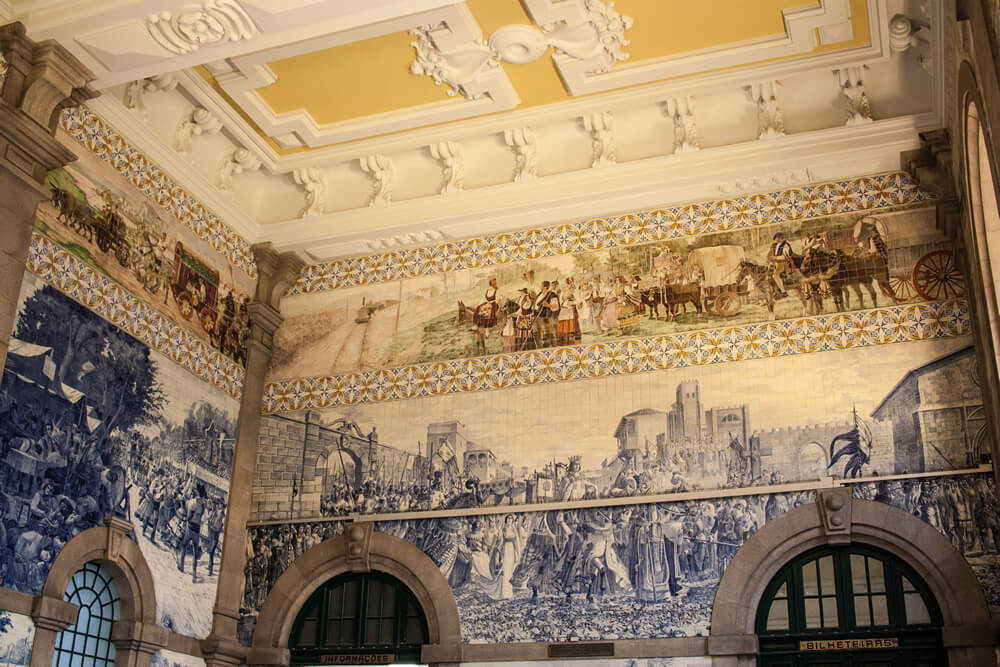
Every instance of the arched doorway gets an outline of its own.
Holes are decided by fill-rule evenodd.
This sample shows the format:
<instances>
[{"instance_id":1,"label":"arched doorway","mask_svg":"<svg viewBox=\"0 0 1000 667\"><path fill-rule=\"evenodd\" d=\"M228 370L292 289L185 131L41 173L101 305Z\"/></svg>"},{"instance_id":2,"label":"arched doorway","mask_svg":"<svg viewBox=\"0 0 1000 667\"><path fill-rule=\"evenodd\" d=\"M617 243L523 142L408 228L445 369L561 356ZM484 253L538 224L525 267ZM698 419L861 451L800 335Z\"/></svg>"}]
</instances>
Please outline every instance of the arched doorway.
<instances>
[{"instance_id":1,"label":"arched doorway","mask_svg":"<svg viewBox=\"0 0 1000 667\"><path fill-rule=\"evenodd\" d=\"M864 545L816 548L794 559L775 576L765 590L757 610L756 627L759 640L759 665L764 666L918 666L934 666L947 664L941 641L941 613L926 584L907 564L887 552Z\"/></svg>"},{"instance_id":2,"label":"arched doorway","mask_svg":"<svg viewBox=\"0 0 1000 667\"><path fill-rule=\"evenodd\" d=\"M385 573L372 571L346 573L332 578L322 585L311 595L297 615L288 640L291 665L337 664L379 664L420 662L421 646L428 643L427 621L414 595L401 581Z\"/></svg>"}]
</instances>

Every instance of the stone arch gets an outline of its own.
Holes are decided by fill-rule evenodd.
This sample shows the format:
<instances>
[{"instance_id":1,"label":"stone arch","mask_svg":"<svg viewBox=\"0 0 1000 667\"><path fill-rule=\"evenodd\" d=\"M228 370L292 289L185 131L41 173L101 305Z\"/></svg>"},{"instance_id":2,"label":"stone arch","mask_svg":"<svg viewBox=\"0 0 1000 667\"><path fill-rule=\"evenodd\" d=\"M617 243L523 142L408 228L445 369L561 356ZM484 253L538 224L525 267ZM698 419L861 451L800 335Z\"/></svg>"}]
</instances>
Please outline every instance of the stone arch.
<instances>
[{"instance_id":1,"label":"stone arch","mask_svg":"<svg viewBox=\"0 0 1000 667\"><path fill-rule=\"evenodd\" d=\"M288 639L296 615L312 593L330 578L348 572L378 571L391 575L405 584L412 592L421 606L427 621L429 642L423 649L422 661L431 664L457 662L461 655L461 637L457 604L445 577L429 557L410 543L396 537L374 531L372 523L348 524L345 534L329 539L305 552L280 576L263 603L257 622L250 654L247 661L249 665L289 665Z\"/></svg>"},{"instance_id":2,"label":"stone arch","mask_svg":"<svg viewBox=\"0 0 1000 667\"><path fill-rule=\"evenodd\" d=\"M943 638L951 666L989 664L994 660L990 613L979 582L964 558L945 537L929 524L906 512L884 503L853 499L849 487L819 491L817 502L801 506L771 520L743 544L725 571L716 594L712 610L709 650L715 657L713 664L752 665L756 651L755 618L758 605L766 587L782 567L797 556L819 546L856 543L880 548L910 565L926 583L937 601L943 616Z\"/></svg>"},{"instance_id":3,"label":"stone arch","mask_svg":"<svg viewBox=\"0 0 1000 667\"><path fill-rule=\"evenodd\" d=\"M50 667L56 638L60 630L76 622L77 607L62 600L70 580L79 568L86 563L96 561L106 566L116 583L121 601L121 614L112 631L112 637L117 649L116 665L139 667L148 665L150 655L166 645L169 632L157 624L155 587L150 569L137 544L126 535L134 526L125 520L105 516L105 526L91 528L78 534L65 544L53 561L40 596L36 599L32 616L36 625L31 657L31 667Z\"/></svg>"}]
</instances>

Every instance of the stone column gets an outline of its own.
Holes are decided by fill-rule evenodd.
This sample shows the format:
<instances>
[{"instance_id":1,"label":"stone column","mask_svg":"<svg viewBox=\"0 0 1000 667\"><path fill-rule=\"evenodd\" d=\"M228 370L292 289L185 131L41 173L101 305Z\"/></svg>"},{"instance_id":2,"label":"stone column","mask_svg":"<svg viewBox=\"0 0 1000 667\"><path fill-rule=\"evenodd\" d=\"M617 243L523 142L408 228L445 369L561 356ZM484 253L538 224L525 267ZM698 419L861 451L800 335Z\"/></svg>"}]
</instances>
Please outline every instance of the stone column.
<instances>
[{"instance_id":1,"label":"stone column","mask_svg":"<svg viewBox=\"0 0 1000 667\"><path fill-rule=\"evenodd\" d=\"M216 601L213 611L213 628L209 637L202 642L202 652L208 667L220 667L238 664L247 653L237 640L237 628L243 591L247 536L246 526L251 506L251 494L257 457L258 434L263 404L264 378L271 358L273 336L282 321L278 308L281 298L298 277L304 263L292 253L277 253L271 244L260 244L253 247L258 273L255 301L249 305L251 328L248 344L246 369L240 407Z\"/></svg>"},{"instance_id":2,"label":"stone column","mask_svg":"<svg viewBox=\"0 0 1000 667\"><path fill-rule=\"evenodd\" d=\"M76 156L55 140L54 135L61 111L97 95L86 85L95 76L63 47L52 40L37 43L27 38L22 24L14 23L0 27L0 51L6 64L6 73L0 98L0 194L0 287L0 371L4 368L10 334L12 330L37 205L50 196L44 182L47 172L75 160Z\"/></svg>"}]
</instances>

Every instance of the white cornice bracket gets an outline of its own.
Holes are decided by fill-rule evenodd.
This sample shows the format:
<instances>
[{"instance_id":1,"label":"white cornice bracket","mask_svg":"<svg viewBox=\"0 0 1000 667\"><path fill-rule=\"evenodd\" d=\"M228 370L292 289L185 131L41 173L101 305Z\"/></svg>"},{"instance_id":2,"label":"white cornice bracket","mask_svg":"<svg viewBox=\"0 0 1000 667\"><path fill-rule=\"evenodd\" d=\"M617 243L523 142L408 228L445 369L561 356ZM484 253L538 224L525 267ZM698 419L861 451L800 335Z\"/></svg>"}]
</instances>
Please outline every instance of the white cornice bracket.
<instances>
[{"instance_id":1,"label":"white cornice bracket","mask_svg":"<svg viewBox=\"0 0 1000 667\"><path fill-rule=\"evenodd\" d=\"M172 72L142 79L132 81L126 84L124 95L124 103L127 108L134 111L145 119L145 96L150 93L171 91L179 85L176 77Z\"/></svg>"},{"instance_id":2,"label":"white cornice bracket","mask_svg":"<svg viewBox=\"0 0 1000 667\"><path fill-rule=\"evenodd\" d=\"M429 145L429 149L433 158L442 164L443 180L440 193L445 194L462 191L463 187L464 171L464 157L461 145L452 141L444 141Z\"/></svg>"},{"instance_id":3,"label":"white cornice bracket","mask_svg":"<svg viewBox=\"0 0 1000 667\"><path fill-rule=\"evenodd\" d=\"M845 125L853 125L873 121L870 104L864 86L864 75L867 65L860 65L833 70L833 73L837 78L840 89L840 94L845 103L848 115Z\"/></svg>"},{"instance_id":4,"label":"white cornice bracket","mask_svg":"<svg viewBox=\"0 0 1000 667\"><path fill-rule=\"evenodd\" d=\"M221 165L218 172L216 183L221 190L230 190L234 176L255 171L261 167L261 161L252 152L245 148L239 148L232 153Z\"/></svg>"},{"instance_id":5,"label":"white cornice bracket","mask_svg":"<svg viewBox=\"0 0 1000 667\"><path fill-rule=\"evenodd\" d=\"M513 182L533 180L538 177L537 168L537 145L535 137L530 127L508 129L504 131L504 139L506 144L515 150L515 166L513 176Z\"/></svg>"},{"instance_id":6,"label":"white cornice bracket","mask_svg":"<svg viewBox=\"0 0 1000 667\"><path fill-rule=\"evenodd\" d=\"M910 18L902 14L896 14L889 22L889 40L892 53L904 53L912 49L921 65L929 74L933 74L933 64L930 45L931 41L930 24L920 20Z\"/></svg>"},{"instance_id":7,"label":"white cornice bracket","mask_svg":"<svg viewBox=\"0 0 1000 667\"><path fill-rule=\"evenodd\" d=\"M662 103L665 115L673 120L674 128L674 134L673 153L682 153L700 150L697 127L694 119L695 99L691 96L684 96L667 100Z\"/></svg>"},{"instance_id":8,"label":"white cornice bracket","mask_svg":"<svg viewBox=\"0 0 1000 667\"><path fill-rule=\"evenodd\" d=\"M302 186L305 192L306 203L299 215L300 218L323 215L325 211L327 184L326 174L322 169L314 167L299 168L293 172L293 179L296 184Z\"/></svg>"},{"instance_id":9,"label":"white cornice bracket","mask_svg":"<svg viewBox=\"0 0 1000 667\"><path fill-rule=\"evenodd\" d=\"M756 106L758 126L758 139L765 139L784 136L783 114L777 98L777 92L780 82L776 80L757 82L744 87L747 99Z\"/></svg>"},{"instance_id":10,"label":"white cornice bracket","mask_svg":"<svg viewBox=\"0 0 1000 667\"><path fill-rule=\"evenodd\" d=\"M386 205L391 202L394 173L394 166L391 158L384 155L371 155L359 159L360 166L363 171L369 174L372 182L372 199L368 202L370 206Z\"/></svg>"},{"instance_id":11,"label":"white cornice bracket","mask_svg":"<svg viewBox=\"0 0 1000 667\"><path fill-rule=\"evenodd\" d=\"M222 128L222 121L206 109L199 107L181 120L175 134L174 148L185 156L190 154L194 137L218 133Z\"/></svg>"},{"instance_id":12,"label":"white cornice bracket","mask_svg":"<svg viewBox=\"0 0 1000 667\"><path fill-rule=\"evenodd\" d=\"M595 112L582 118L584 129L591 135L593 154L592 167L616 164L616 150L614 132L614 120L611 112Z\"/></svg>"},{"instance_id":13,"label":"white cornice bracket","mask_svg":"<svg viewBox=\"0 0 1000 667\"><path fill-rule=\"evenodd\" d=\"M200 4L187 4L174 11L163 11L147 16L147 29L155 41L166 50L177 55L183 55L197 50L204 46L250 39L261 32L258 27L237 0L205 0Z\"/></svg>"}]
</instances>

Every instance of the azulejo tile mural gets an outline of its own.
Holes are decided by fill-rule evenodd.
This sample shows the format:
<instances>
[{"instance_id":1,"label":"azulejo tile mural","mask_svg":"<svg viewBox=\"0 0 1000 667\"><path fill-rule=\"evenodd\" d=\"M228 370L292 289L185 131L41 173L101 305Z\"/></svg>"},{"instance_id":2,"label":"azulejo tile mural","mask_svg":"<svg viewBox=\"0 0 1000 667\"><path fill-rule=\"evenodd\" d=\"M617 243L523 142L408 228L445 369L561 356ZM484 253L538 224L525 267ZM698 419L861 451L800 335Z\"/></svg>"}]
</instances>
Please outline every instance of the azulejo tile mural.
<instances>
[{"instance_id":1,"label":"azulejo tile mural","mask_svg":"<svg viewBox=\"0 0 1000 667\"><path fill-rule=\"evenodd\" d=\"M500 354L490 357L432 363L331 376L295 379L268 383L265 388L264 409L267 413L331 407L518 387L717 364L960 336L970 333L968 303L961 299L881 308L706 330L696 332Z\"/></svg>"},{"instance_id":2,"label":"azulejo tile mural","mask_svg":"<svg viewBox=\"0 0 1000 667\"><path fill-rule=\"evenodd\" d=\"M713 598L723 572L739 548L763 523L814 498L809 491L705 500L572 510L379 522L375 529L411 542L430 557L449 581L458 603L463 641L496 643L595 640L707 635ZM271 586L297 556L309 546L343 530L340 522L294 524L250 527L251 550L244 601L244 638L248 633Z\"/></svg>"},{"instance_id":3,"label":"azulejo tile mural","mask_svg":"<svg viewBox=\"0 0 1000 667\"><path fill-rule=\"evenodd\" d=\"M511 386L502 391L445 394L406 401L374 402L262 417L251 507L255 520L277 520L578 501L596 498L623 498L840 478L976 468L991 450L971 338L967 335L893 345L860 347L755 359L735 364L676 367L654 373L613 375L588 381Z\"/></svg>"},{"instance_id":4,"label":"azulejo tile mural","mask_svg":"<svg viewBox=\"0 0 1000 667\"><path fill-rule=\"evenodd\" d=\"M318 376L340 378L343 386L352 387L369 373L392 369L393 376L434 378L457 360L465 359L456 369L495 368L500 375L508 365L525 359L529 381L536 365L564 359L584 367L583 374L608 372L607 354L612 350L640 353L635 338L703 348L701 332L732 333L740 344L723 352L740 357L742 342L755 354L774 354L771 343L757 344L761 337L780 337L781 321L795 319L806 329L791 338L813 347L816 319L849 321L851 311L915 306L907 317L920 316L922 304L963 299L966 290L956 266L953 243L935 228L933 206L918 204L900 210L844 214L636 245L547 256L484 269L459 269L413 279L285 297L282 303L283 325L277 332L268 380L278 382ZM403 397L422 388L403 383ZM360 399L353 391L347 394L348 401Z\"/></svg>"},{"instance_id":5,"label":"azulejo tile mural","mask_svg":"<svg viewBox=\"0 0 1000 667\"><path fill-rule=\"evenodd\" d=\"M0 662L7 667L28 667L32 650L32 644L34 632L34 623L30 617L8 611L0 610Z\"/></svg>"},{"instance_id":6,"label":"azulejo tile mural","mask_svg":"<svg viewBox=\"0 0 1000 667\"><path fill-rule=\"evenodd\" d=\"M182 366L195 375L235 397L241 395L244 371L236 362L213 349L205 342L120 286L91 267L78 257L40 234L33 234L26 264L29 270L73 299Z\"/></svg>"},{"instance_id":7,"label":"azulejo tile mural","mask_svg":"<svg viewBox=\"0 0 1000 667\"><path fill-rule=\"evenodd\" d=\"M623 247L718 232L726 232L780 222L802 221L812 218L877 209L924 201L930 197L905 173L897 172L690 204L574 223L470 239L315 264L306 269L289 294L302 294L448 272L458 269L476 269L508 263L613 247Z\"/></svg>"},{"instance_id":8,"label":"azulejo tile mural","mask_svg":"<svg viewBox=\"0 0 1000 667\"><path fill-rule=\"evenodd\" d=\"M123 176L142 193L161 206L180 223L188 228L199 238L208 242L250 278L256 278L256 269L249 243L173 181L166 173L135 148L111 126L83 104L63 111L59 125L74 139Z\"/></svg>"},{"instance_id":9,"label":"azulejo tile mural","mask_svg":"<svg viewBox=\"0 0 1000 667\"><path fill-rule=\"evenodd\" d=\"M40 594L51 564L68 540L113 514L133 523L132 533L150 568L156 592L158 624L181 634L205 638L211 629L211 608L215 596L239 402L193 376L187 370L33 275L26 273L0 391L0 471L4 492L0 497L1 546L0 575L6 587L29 594ZM108 281L103 289L119 289Z\"/></svg>"}]
</instances>

